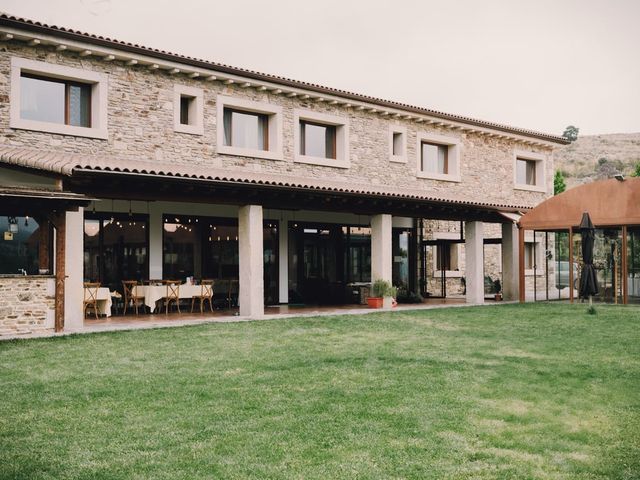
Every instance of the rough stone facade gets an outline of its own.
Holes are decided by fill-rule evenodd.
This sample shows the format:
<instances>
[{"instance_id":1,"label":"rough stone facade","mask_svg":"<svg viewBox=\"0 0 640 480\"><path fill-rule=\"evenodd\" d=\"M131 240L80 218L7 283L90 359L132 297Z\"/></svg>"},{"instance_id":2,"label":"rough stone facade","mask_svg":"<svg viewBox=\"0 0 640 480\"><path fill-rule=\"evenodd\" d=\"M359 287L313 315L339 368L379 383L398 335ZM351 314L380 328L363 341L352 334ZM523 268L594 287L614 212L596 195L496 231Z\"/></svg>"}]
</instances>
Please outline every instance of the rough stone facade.
<instances>
[{"instance_id":1,"label":"rough stone facade","mask_svg":"<svg viewBox=\"0 0 640 480\"><path fill-rule=\"evenodd\" d=\"M37 331L51 328L54 312L54 281L53 277L35 276L25 276L23 277L12 277L0 278L0 335L12 335Z\"/></svg>"},{"instance_id":2,"label":"rough stone facade","mask_svg":"<svg viewBox=\"0 0 640 480\"><path fill-rule=\"evenodd\" d=\"M123 159L156 161L190 165L196 171L202 166L269 172L363 184L376 184L419 189L434 195L441 194L463 200L503 203L514 205L534 206L546 197L545 193L514 189L514 150L523 150L548 155L546 170L548 192L552 183L553 165L550 144L537 143L533 145L523 136L521 140L499 135L491 136L475 131L452 128L396 118L338 105L277 95L271 92L199 78L193 79L181 74L172 75L162 70L153 71L142 65L128 66L120 61L107 62L93 56L81 57L76 51L57 52L54 47L42 45L33 48L20 41L7 41L0 48L0 110L0 142L10 145L31 147L51 151L113 155ZM94 139L9 128L9 101L11 60L14 56L108 74L108 140ZM283 108L283 161L218 154L216 148L218 120L216 116L216 103L218 94L278 105ZM350 169L311 165L294 162L294 109L305 109L344 117L349 123L349 145ZM455 137L461 142L460 167L461 182L417 178L417 135L423 132ZM203 89L204 119L204 135L197 135L174 132L174 88L176 84ZM405 127L407 131L407 163L389 162L389 128L392 124Z\"/></svg>"}]
</instances>

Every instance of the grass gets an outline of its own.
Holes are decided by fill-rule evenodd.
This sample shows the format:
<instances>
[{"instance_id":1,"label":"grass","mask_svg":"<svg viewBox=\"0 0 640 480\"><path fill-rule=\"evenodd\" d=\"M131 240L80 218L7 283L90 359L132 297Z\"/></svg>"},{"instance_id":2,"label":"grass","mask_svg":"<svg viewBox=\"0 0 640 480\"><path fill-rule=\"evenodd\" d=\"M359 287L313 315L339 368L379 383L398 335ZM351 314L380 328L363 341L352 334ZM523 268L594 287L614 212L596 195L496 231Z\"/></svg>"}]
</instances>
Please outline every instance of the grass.
<instances>
[{"instance_id":1,"label":"grass","mask_svg":"<svg viewBox=\"0 0 640 480\"><path fill-rule=\"evenodd\" d=\"M584 306L538 304L464 308L337 317L295 319L89 335L0 343L0 479L104 479L285 478L582 479L631 479L640 477L640 308L599 306L596 315L587 315Z\"/></svg>"}]
</instances>

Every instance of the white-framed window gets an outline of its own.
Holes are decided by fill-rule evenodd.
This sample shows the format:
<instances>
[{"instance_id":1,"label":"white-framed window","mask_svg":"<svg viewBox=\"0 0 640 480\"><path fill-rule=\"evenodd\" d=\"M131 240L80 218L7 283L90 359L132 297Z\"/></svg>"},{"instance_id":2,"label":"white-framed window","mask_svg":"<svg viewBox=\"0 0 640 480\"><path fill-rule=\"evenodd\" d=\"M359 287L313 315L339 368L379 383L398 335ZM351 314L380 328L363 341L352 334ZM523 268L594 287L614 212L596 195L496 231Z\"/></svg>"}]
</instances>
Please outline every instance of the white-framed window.
<instances>
[{"instance_id":1,"label":"white-framed window","mask_svg":"<svg viewBox=\"0 0 640 480\"><path fill-rule=\"evenodd\" d=\"M458 138L425 132L421 132L417 136L416 154L417 160L417 177L422 178L459 182L461 181L460 174L460 155L461 143Z\"/></svg>"},{"instance_id":2,"label":"white-framed window","mask_svg":"<svg viewBox=\"0 0 640 480\"><path fill-rule=\"evenodd\" d=\"M514 189L544 192L547 190L545 181L546 175L546 156L540 153L516 150L513 157L514 181Z\"/></svg>"},{"instance_id":3,"label":"white-framed window","mask_svg":"<svg viewBox=\"0 0 640 480\"><path fill-rule=\"evenodd\" d=\"M451 278L458 278L463 276L463 272L460 269L460 252L463 244L460 240L460 232L433 232L433 238L440 241L439 245L432 246L433 263L432 268L434 277L440 277L444 268L445 276Z\"/></svg>"},{"instance_id":4,"label":"white-framed window","mask_svg":"<svg viewBox=\"0 0 640 480\"><path fill-rule=\"evenodd\" d=\"M294 139L295 151L294 162L342 168L350 168L349 151L349 128L348 119L339 116L331 115L306 110L294 109Z\"/></svg>"},{"instance_id":5,"label":"white-framed window","mask_svg":"<svg viewBox=\"0 0 640 480\"><path fill-rule=\"evenodd\" d=\"M392 162L407 163L407 131L405 127L394 125L389 126L389 160Z\"/></svg>"},{"instance_id":6,"label":"white-framed window","mask_svg":"<svg viewBox=\"0 0 640 480\"><path fill-rule=\"evenodd\" d=\"M203 135L204 131L203 122L203 93L202 89L181 85L175 85L174 90L174 130L177 132L198 135Z\"/></svg>"},{"instance_id":7,"label":"white-framed window","mask_svg":"<svg viewBox=\"0 0 640 480\"><path fill-rule=\"evenodd\" d=\"M542 243L534 239L533 235L526 235L524 246L524 263L525 275L529 276L534 275L534 271L539 276L544 274L544 260L542 248Z\"/></svg>"},{"instance_id":8,"label":"white-framed window","mask_svg":"<svg viewBox=\"0 0 640 480\"><path fill-rule=\"evenodd\" d=\"M107 126L107 104L108 76L102 73L16 57L11 58L10 128L95 138L106 139L108 135Z\"/></svg>"},{"instance_id":9,"label":"white-framed window","mask_svg":"<svg viewBox=\"0 0 640 480\"><path fill-rule=\"evenodd\" d=\"M282 107L262 102L258 102L226 96L218 95L217 100L217 151L221 154L235 155L277 160L283 160L282 117Z\"/></svg>"}]
</instances>

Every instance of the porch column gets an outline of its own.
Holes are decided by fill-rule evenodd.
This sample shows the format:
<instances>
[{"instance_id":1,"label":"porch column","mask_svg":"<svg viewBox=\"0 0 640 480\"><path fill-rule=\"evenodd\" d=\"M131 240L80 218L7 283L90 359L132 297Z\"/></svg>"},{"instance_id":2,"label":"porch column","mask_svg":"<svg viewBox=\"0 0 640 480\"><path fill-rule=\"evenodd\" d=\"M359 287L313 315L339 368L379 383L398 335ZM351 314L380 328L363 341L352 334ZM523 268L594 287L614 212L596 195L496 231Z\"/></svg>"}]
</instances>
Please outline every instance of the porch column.
<instances>
[{"instance_id":1,"label":"porch column","mask_svg":"<svg viewBox=\"0 0 640 480\"><path fill-rule=\"evenodd\" d=\"M66 212L66 222L64 264L64 270L66 277L64 284L64 295L65 299L64 308L64 324L65 328L81 328L84 322L83 307L83 287L84 273L83 269L84 231L84 208L79 208L77 212Z\"/></svg>"},{"instance_id":2,"label":"porch column","mask_svg":"<svg viewBox=\"0 0 640 480\"><path fill-rule=\"evenodd\" d=\"M162 211L159 206L152 202L149 208L149 279L163 279L163 263L162 259L163 251L163 224Z\"/></svg>"},{"instance_id":3,"label":"porch column","mask_svg":"<svg viewBox=\"0 0 640 480\"><path fill-rule=\"evenodd\" d=\"M240 315L256 317L264 315L264 281L263 272L264 268L263 247L263 216L262 205L247 205L239 208L238 228L239 244L239 299Z\"/></svg>"},{"instance_id":4,"label":"porch column","mask_svg":"<svg viewBox=\"0 0 640 480\"><path fill-rule=\"evenodd\" d=\"M519 300L519 272L518 239L518 229L515 223L502 223L502 232L502 285L503 299L511 301Z\"/></svg>"},{"instance_id":5,"label":"porch column","mask_svg":"<svg viewBox=\"0 0 640 480\"><path fill-rule=\"evenodd\" d=\"M484 303L484 271L483 238L483 226L482 222L475 221L465 222L465 265L466 287L466 303L479 304Z\"/></svg>"},{"instance_id":6,"label":"porch column","mask_svg":"<svg viewBox=\"0 0 640 480\"><path fill-rule=\"evenodd\" d=\"M380 214L372 217L371 222L371 278L373 282L380 279L392 282L392 216L389 214Z\"/></svg>"},{"instance_id":7,"label":"porch column","mask_svg":"<svg viewBox=\"0 0 640 480\"><path fill-rule=\"evenodd\" d=\"M284 219L280 219L278 225L278 233L279 243L278 256L279 268L278 273L279 281L279 303L284 304L288 303L288 220Z\"/></svg>"}]
</instances>

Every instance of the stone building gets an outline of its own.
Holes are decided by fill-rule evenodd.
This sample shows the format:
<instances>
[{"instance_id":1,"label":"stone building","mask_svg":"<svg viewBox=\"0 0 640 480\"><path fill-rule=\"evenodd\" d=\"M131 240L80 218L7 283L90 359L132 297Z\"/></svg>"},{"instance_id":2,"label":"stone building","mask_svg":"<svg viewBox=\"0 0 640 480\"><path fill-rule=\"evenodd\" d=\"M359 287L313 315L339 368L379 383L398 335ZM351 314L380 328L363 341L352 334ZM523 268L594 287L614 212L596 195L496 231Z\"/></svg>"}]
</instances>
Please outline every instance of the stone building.
<instances>
[{"instance_id":1,"label":"stone building","mask_svg":"<svg viewBox=\"0 0 640 480\"><path fill-rule=\"evenodd\" d=\"M0 228L6 235L0 241L0 273L6 275L1 288L23 290L25 281L32 281L33 289L55 289L55 316L47 293L29 296L34 309L26 321L20 307L2 306L0 320L7 330L19 324L45 328L83 325L83 281L96 281L116 292L125 280L212 278L229 296L235 280L241 316L262 316L266 304L333 304L354 302L357 287L381 278L425 295L437 296L437 278L444 278L448 294L464 294L470 303L483 302L485 278L500 279L505 298L518 298L516 217L552 194L553 147L567 142L561 137L449 114L183 56L5 15L0 15ZM29 275L11 282L18 270Z\"/></svg>"}]
</instances>

